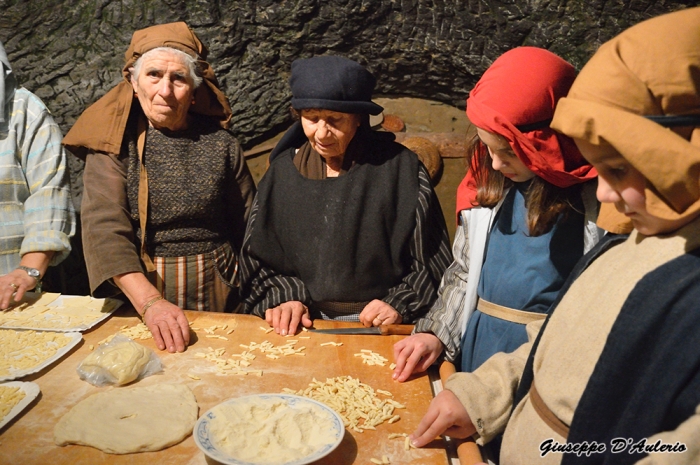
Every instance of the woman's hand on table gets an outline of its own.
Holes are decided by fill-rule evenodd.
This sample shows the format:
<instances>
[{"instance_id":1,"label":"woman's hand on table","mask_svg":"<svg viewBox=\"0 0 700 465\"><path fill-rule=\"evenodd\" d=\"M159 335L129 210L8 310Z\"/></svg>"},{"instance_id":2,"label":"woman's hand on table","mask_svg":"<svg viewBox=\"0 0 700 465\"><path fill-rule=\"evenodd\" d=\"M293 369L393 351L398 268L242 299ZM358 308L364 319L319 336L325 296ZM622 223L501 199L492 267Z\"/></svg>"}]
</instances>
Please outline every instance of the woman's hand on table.
<instances>
[{"instance_id":1,"label":"woman's hand on table","mask_svg":"<svg viewBox=\"0 0 700 465\"><path fill-rule=\"evenodd\" d=\"M412 373L419 373L428 369L437 359L444 350L444 346L438 337L430 333L416 333L394 344L394 358L396 366L393 373L392 378L400 382L406 381Z\"/></svg>"},{"instance_id":2,"label":"woman's hand on table","mask_svg":"<svg viewBox=\"0 0 700 465\"><path fill-rule=\"evenodd\" d=\"M0 310L7 310L10 306L20 301L24 296L25 292L35 289L40 280L30 276L25 270L18 268L0 277ZM41 252L29 252L24 254L21 259L19 265L39 270L40 276L44 276L50 261L54 254L54 251L43 251Z\"/></svg>"},{"instance_id":3,"label":"woman's hand on table","mask_svg":"<svg viewBox=\"0 0 700 465\"><path fill-rule=\"evenodd\" d=\"M300 323L305 327L312 327L312 322L308 307L301 302L297 301L289 301L283 303L276 307L266 310L265 317L267 323L274 328L275 332L283 336L290 334L295 334Z\"/></svg>"},{"instance_id":4,"label":"woman's hand on table","mask_svg":"<svg viewBox=\"0 0 700 465\"><path fill-rule=\"evenodd\" d=\"M402 321L402 316L390 305L380 300L375 299L367 304L359 315L359 321L366 327L394 324L400 324Z\"/></svg>"},{"instance_id":5,"label":"woman's hand on table","mask_svg":"<svg viewBox=\"0 0 700 465\"><path fill-rule=\"evenodd\" d=\"M20 301L26 292L34 288L37 284L37 280L29 276L25 270L17 269L9 273L0 277L0 310L7 310L10 306Z\"/></svg>"},{"instance_id":6,"label":"woman's hand on table","mask_svg":"<svg viewBox=\"0 0 700 465\"><path fill-rule=\"evenodd\" d=\"M465 408L453 392L447 390L443 390L432 400L427 412L419 424L417 428L409 437L412 443L416 447L422 447L429 443L442 434L456 438L465 438L474 434L476 430Z\"/></svg>"},{"instance_id":7,"label":"woman's hand on table","mask_svg":"<svg viewBox=\"0 0 700 465\"><path fill-rule=\"evenodd\" d=\"M189 343L190 331L188 322L182 309L162 298L160 292L151 284L142 272L129 272L113 277L115 283L124 293L140 315L151 332L158 348L170 352L183 352Z\"/></svg>"},{"instance_id":8,"label":"woman's hand on table","mask_svg":"<svg viewBox=\"0 0 700 465\"><path fill-rule=\"evenodd\" d=\"M156 302L148 307L145 313L144 320L152 334L156 343L157 347L161 350L167 349L168 352L183 352L189 343L190 333L189 323L182 309L164 299Z\"/></svg>"}]
</instances>

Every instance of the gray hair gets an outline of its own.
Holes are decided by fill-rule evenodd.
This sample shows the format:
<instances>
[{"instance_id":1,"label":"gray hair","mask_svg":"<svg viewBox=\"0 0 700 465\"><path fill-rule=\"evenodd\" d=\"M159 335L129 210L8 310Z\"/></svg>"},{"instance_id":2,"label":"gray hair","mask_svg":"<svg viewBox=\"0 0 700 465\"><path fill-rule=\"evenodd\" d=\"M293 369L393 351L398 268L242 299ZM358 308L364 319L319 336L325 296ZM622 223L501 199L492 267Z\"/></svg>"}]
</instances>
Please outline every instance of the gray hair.
<instances>
[{"instance_id":1,"label":"gray hair","mask_svg":"<svg viewBox=\"0 0 700 465\"><path fill-rule=\"evenodd\" d=\"M146 52L138 58L130 70L131 78L135 78L137 79L140 74L142 64L144 59L158 52L168 52L182 59L187 67L188 68L190 77L193 82L193 88L196 89L202 82L201 72L197 64L197 60L190 55L177 49L170 47L157 47Z\"/></svg>"}]
</instances>

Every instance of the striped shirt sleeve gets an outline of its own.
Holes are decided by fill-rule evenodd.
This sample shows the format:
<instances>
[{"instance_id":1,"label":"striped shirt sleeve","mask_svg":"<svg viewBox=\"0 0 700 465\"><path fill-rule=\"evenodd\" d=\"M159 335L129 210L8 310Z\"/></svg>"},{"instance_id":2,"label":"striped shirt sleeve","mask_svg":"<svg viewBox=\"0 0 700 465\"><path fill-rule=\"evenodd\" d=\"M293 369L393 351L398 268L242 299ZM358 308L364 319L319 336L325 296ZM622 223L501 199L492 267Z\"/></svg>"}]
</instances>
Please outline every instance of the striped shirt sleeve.
<instances>
[{"instance_id":1,"label":"striped shirt sleeve","mask_svg":"<svg viewBox=\"0 0 700 465\"><path fill-rule=\"evenodd\" d=\"M421 165L418 172L419 176L419 194L416 215L416 227L409 248L412 261L410 272L403 278L400 284L390 289L387 295L382 300L396 309L403 316L403 323L409 323L413 322L427 312L435 300L440 279L452 258L449 246L449 238L440 204L426 169Z\"/></svg>"},{"instance_id":2,"label":"striped shirt sleeve","mask_svg":"<svg viewBox=\"0 0 700 465\"><path fill-rule=\"evenodd\" d=\"M445 346L445 358L449 361L454 361L461 350L461 332L460 323L464 309L469 269L468 257L469 251L469 244L466 232L466 225L462 224L457 229L452 249L454 260L446 270L440 284L437 298L428 314L417 322L415 331L431 333L438 337Z\"/></svg>"},{"instance_id":3,"label":"striped shirt sleeve","mask_svg":"<svg viewBox=\"0 0 700 465\"><path fill-rule=\"evenodd\" d=\"M382 300L400 312L405 323L413 321L427 311L434 300L441 277L451 260L448 235L440 205L426 170L421 166L419 170L419 196L416 214L416 226L409 248L412 260L411 270L404 278L400 284L392 288ZM241 268L242 295L246 312L264 316L265 311L287 301L299 301L307 305L311 304L311 297L303 282L297 278L278 274L273 270L264 266L250 254L250 232L255 222L258 206L256 197L250 216L240 260Z\"/></svg>"}]
</instances>

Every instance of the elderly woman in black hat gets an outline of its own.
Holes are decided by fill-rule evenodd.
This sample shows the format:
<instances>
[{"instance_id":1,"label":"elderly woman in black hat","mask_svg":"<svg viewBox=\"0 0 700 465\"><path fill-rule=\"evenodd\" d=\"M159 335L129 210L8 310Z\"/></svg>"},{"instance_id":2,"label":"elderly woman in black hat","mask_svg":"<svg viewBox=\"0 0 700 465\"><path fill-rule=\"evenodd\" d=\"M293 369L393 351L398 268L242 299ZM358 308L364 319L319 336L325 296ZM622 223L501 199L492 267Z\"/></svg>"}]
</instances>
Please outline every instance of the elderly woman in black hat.
<instances>
[{"instance_id":1,"label":"elderly woman in black hat","mask_svg":"<svg viewBox=\"0 0 700 465\"><path fill-rule=\"evenodd\" d=\"M376 78L358 63L338 56L321 56L294 61L290 80L293 112L299 119L284 136L270 156L270 168L261 180L248 223L241 256L241 289L245 310L264 318L280 335L294 334L300 323L309 328L314 318L359 321L368 326L411 322L425 313L434 301L439 281L451 258L445 222L427 172L414 153L394 141L393 134L374 132L369 127L369 115L379 114L383 109L370 100Z\"/></svg>"}]
</instances>

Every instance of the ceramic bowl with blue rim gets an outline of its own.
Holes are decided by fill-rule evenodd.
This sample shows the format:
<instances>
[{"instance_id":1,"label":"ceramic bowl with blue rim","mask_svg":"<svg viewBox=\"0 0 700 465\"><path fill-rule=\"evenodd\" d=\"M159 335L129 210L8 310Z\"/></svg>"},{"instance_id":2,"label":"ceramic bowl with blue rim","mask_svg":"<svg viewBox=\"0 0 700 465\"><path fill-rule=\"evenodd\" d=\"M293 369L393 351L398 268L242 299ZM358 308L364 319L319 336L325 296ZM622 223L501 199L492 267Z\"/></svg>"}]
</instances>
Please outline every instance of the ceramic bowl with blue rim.
<instances>
[{"instance_id":1,"label":"ceramic bowl with blue rim","mask_svg":"<svg viewBox=\"0 0 700 465\"><path fill-rule=\"evenodd\" d=\"M285 394L259 394L230 399L210 409L199 418L194 427L193 434L197 446L210 458L223 464L232 465L305 465L316 461L326 456L338 447L343 438L345 430L342 419L336 412L326 405L315 400L300 396ZM286 403L285 409L289 409L289 414L293 414L295 410L309 409L315 407L314 411L320 411L320 415L330 424L330 428L324 431L324 435L328 435L328 441L324 443L307 455L288 460L272 461L264 459L250 461L249 457L244 460L239 457L227 447L218 444L212 426L218 422L223 421L223 409L256 402L258 399L261 404L271 401L281 401Z\"/></svg>"}]
</instances>

